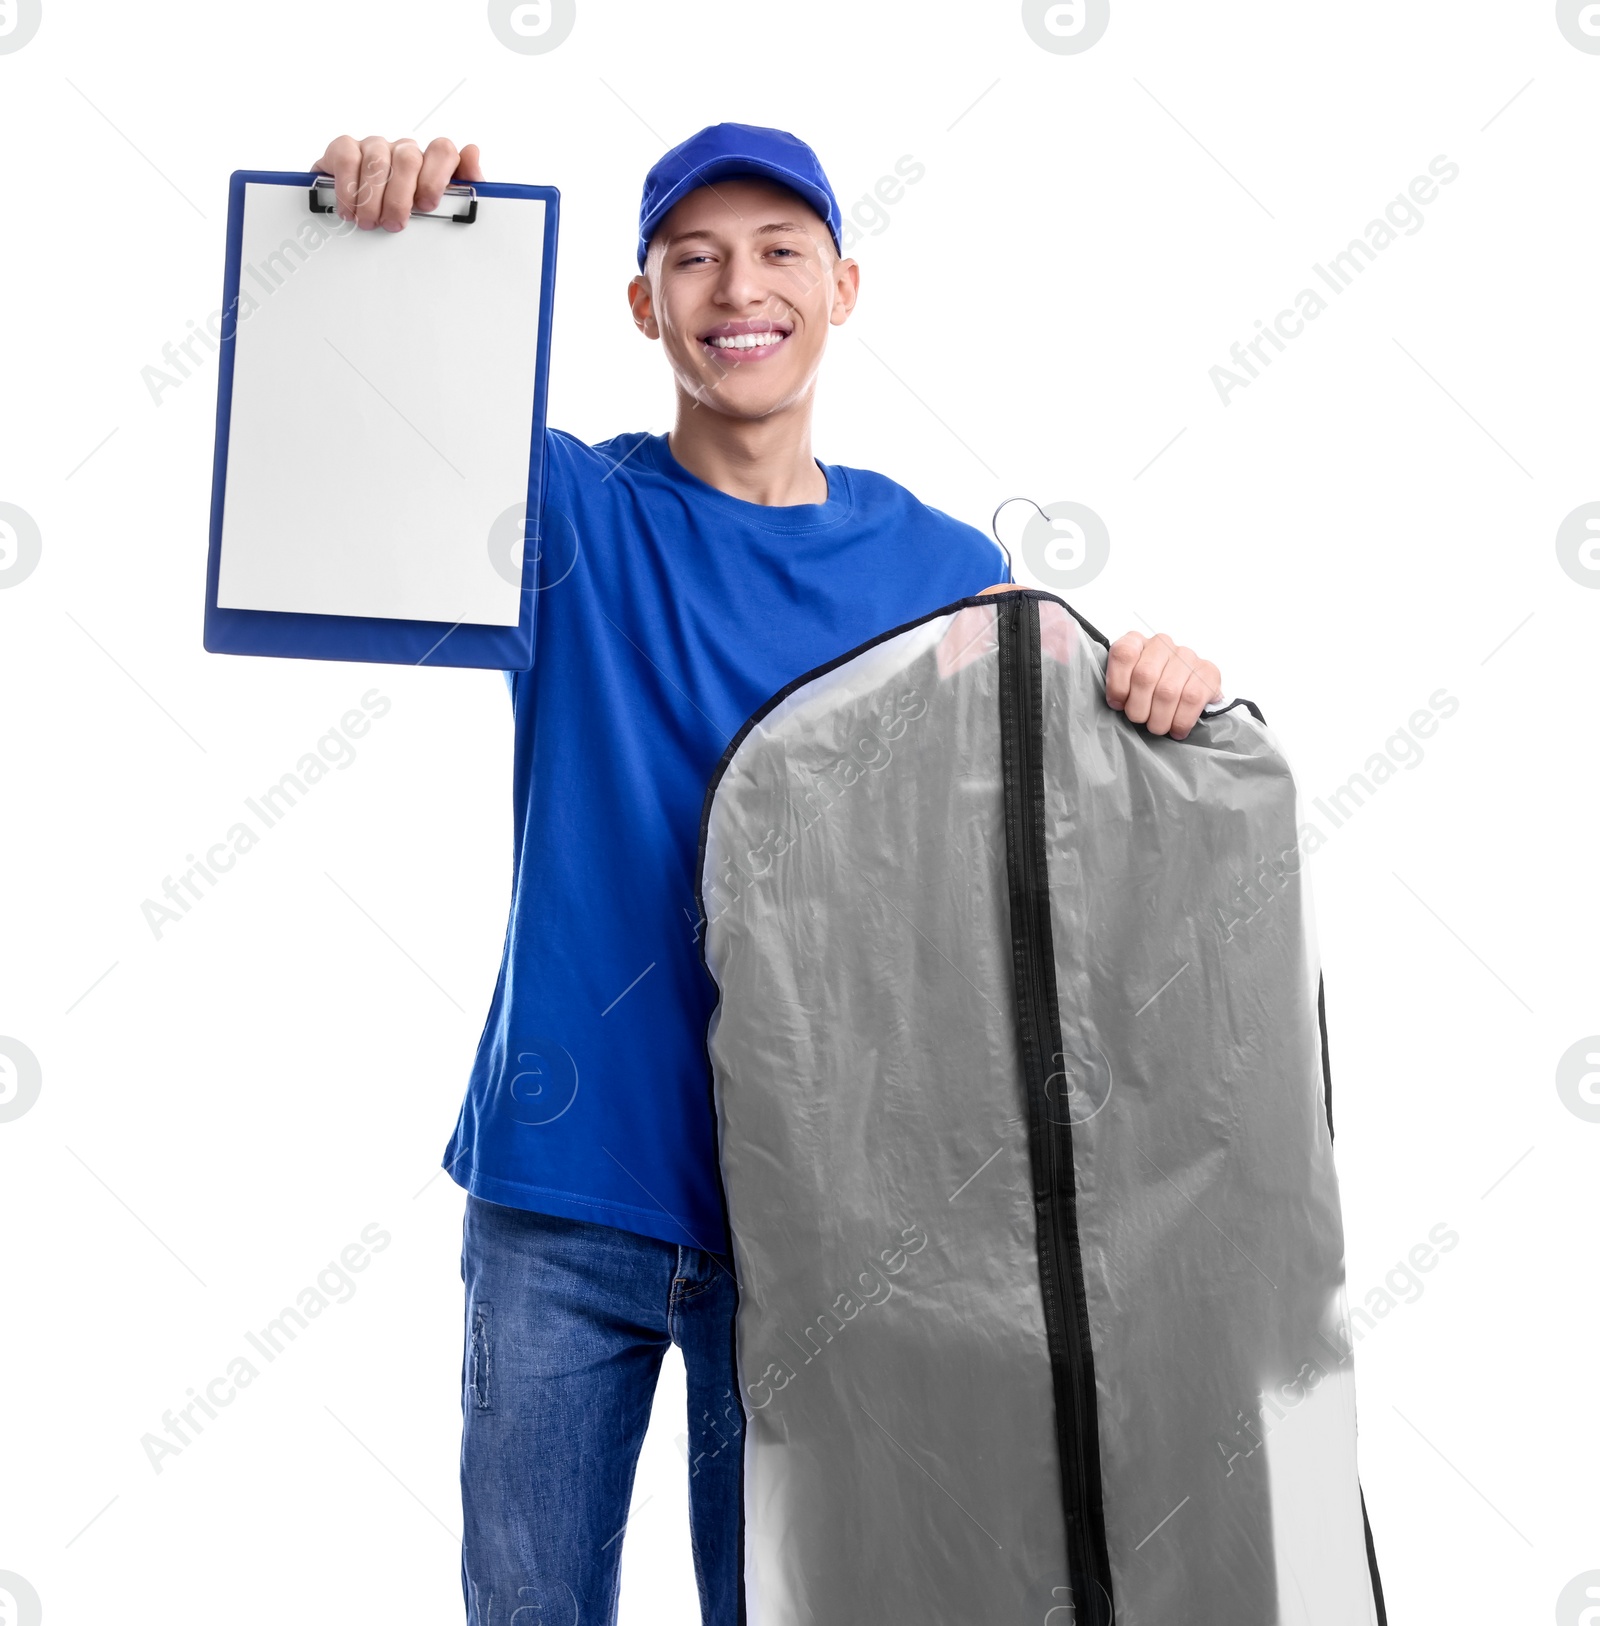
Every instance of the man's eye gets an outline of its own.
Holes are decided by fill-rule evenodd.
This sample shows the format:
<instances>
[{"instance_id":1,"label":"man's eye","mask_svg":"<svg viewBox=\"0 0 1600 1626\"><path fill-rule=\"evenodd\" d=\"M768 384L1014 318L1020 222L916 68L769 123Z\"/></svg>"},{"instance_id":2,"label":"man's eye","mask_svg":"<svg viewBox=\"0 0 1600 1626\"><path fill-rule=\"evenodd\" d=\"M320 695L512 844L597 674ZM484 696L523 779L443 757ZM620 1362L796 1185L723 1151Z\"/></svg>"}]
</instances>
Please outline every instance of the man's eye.
<instances>
[{"instance_id":1,"label":"man's eye","mask_svg":"<svg viewBox=\"0 0 1600 1626\"><path fill-rule=\"evenodd\" d=\"M794 249L786 247L778 247L773 250L774 254L787 255L794 257L800 257L798 251Z\"/></svg>"}]
</instances>

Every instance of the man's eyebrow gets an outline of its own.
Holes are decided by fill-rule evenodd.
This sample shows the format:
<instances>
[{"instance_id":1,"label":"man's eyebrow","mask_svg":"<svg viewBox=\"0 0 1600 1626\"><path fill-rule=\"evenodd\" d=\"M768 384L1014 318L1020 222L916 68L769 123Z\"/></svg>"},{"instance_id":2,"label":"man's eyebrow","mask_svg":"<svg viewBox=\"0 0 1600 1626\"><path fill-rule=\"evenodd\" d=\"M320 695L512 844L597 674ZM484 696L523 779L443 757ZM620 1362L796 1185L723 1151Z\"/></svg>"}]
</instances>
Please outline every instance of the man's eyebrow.
<instances>
[{"instance_id":1,"label":"man's eyebrow","mask_svg":"<svg viewBox=\"0 0 1600 1626\"><path fill-rule=\"evenodd\" d=\"M790 221L782 221L765 224L755 229L755 235L776 234L787 232L805 233L806 229L802 224ZM715 241L716 233L706 229L696 229L673 234L667 241L668 247L691 240Z\"/></svg>"}]
</instances>

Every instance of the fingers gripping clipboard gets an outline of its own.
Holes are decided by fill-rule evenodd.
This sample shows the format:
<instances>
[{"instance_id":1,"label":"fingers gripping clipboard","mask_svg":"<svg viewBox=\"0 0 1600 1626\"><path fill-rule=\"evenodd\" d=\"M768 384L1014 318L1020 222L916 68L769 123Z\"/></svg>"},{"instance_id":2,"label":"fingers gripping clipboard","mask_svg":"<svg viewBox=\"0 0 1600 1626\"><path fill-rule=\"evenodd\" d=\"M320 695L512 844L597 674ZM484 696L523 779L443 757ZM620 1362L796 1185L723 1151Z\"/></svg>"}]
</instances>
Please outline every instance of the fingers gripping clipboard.
<instances>
[{"instance_id":1,"label":"fingers gripping clipboard","mask_svg":"<svg viewBox=\"0 0 1600 1626\"><path fill-rule=\"evenodd\" d=\"M451 188L436 212L414 217L403 232L362 231L333 212L331 182L309 173L238 171L231 177L204 642L215 653L526 670L533 660L547 383L559 198L554 188L481 182Z\"/></svg>"}]
</instances>

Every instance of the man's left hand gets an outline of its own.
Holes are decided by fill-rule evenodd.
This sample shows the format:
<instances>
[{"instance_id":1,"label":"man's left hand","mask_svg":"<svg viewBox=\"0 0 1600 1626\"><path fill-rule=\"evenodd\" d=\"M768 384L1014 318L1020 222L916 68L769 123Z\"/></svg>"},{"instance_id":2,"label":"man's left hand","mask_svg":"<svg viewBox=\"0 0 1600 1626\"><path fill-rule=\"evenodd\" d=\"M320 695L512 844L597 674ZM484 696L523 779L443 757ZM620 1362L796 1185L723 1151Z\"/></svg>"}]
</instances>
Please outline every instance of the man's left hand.
<instances>
[{"instance_id":1,"label":"man's left hand","mask_svg":"<svg viewBox=\"0 0 1600 1626\"><path fill-rule=\"evenodd\" d=\"M1128 720L1145 726L1150 733L1185 739L1207 703L1222 697L1219 668L1186 646L1178 646L1168 634L1160 633L1147 637L1131 630L1111 644L1107 661L1106 696L1109 706L1123 711Z\"/></svg>"},{"instance_id":2,"label":"man's left hand","mask_svg":"<svg viewBox=\"0 0 1600 1626\"><path fill-rule=\"evenodd\" d=\"M1148 638L1130 630L1110 646L1107 665L1106 696L1109 706L1121 710L1130 721L1146 726L1150 733L1185 739L1205 706L1223 695L1219 669L1186 646L1178 646L1164 632ZM998 583L981 590L980 596L1001 592L1025 590L1022 583Z\"/></svg>"}]
</instances>

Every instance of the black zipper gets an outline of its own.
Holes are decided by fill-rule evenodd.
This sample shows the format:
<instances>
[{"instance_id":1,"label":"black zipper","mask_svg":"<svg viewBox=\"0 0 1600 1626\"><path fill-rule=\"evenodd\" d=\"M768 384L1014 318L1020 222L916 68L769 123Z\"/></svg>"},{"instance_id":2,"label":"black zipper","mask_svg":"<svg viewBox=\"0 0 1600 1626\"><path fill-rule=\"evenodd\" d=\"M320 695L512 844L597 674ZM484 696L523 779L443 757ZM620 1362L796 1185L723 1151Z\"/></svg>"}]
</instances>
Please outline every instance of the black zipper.
<instances>
[{"instance_id":1,"label":"black zipper","mask_svg":"<svg viewBox=\"0 0 1600 1626\"><path fill-rule=\"evenodd\" d=\"M1114 1616L1112 1582L1104 1525L1095 1378L1077 1227L1072 1128L1063 1104L1053 1109L1047 1086L1062 1057L1044 828L1043 720L1039 599L1029 593L1006 593L997 607L1004 804L1019 1044L1027 1109L1042 1297L1051 1360L1067 1542L1067 1559L1075 1626L1109 1626Z\"/></svg>"}]
</instances>

